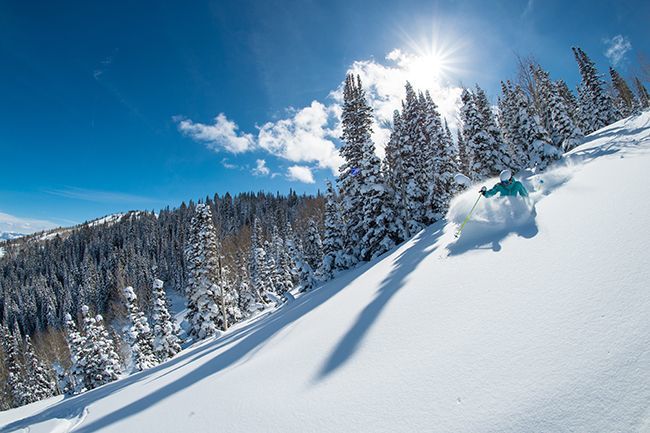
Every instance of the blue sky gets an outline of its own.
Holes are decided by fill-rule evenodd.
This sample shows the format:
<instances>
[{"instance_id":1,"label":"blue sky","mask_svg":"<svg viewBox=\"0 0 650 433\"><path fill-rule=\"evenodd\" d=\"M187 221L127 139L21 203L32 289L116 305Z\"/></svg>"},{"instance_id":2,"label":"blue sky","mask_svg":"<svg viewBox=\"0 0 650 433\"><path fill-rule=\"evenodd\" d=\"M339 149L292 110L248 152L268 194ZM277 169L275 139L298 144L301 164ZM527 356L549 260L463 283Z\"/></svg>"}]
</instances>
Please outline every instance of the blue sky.
<instances>
[{"instance_id":1,"label":"blue sky","mask_svg":"<svg viewBox=\"0 0 650 433\"><path fill-rule=\"evenodd\" d=\"M129 209L155 209L212 194L253 190L315 192L337 167L337 89L349 69L357 72L366 80L379 118L375 136L380 150L387 133L384 122L399 101L405 78L430 89L451 124L459 87L481 84L495 102L499 80L514 77L516 53L533 55L556 78L563 78L573 87L579 78L570 47L579 44L597 63L603 73L612 62L627 76L634 71L638 52L650 55L647 21L650 13L649 2L559 1L402 1L398 2L340 1L236 1L208 2L42 2L4 1L0 3L0 146L0 229L33 230L51 225L66 225Z\"/></svg>"}]
</instances>

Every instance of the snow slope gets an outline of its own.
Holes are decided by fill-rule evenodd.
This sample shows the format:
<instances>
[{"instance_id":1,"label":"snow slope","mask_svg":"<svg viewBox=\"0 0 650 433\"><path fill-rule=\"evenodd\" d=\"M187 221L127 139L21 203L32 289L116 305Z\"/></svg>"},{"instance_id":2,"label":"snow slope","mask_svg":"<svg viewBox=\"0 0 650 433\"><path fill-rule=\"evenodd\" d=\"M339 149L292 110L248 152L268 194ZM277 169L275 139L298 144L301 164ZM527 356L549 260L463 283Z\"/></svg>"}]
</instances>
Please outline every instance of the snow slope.
<instances>
[{"instance_id":1,"label":"snow slope","mask_svg":"<svg viewBox=\"0 0 650 433\"><path fill-rule=\"evenodd\" d=\"M476 187L455 199L446 224L436 224L378 260L345 273L320 288L252 322L239 325L222 338L195 345L165 364L73 398L56 398L0 414L0 431L61 432L342 432L650 432L650 230L649 226L650 112L595 132L561 164L541 175L528 174L524 181L533 192L527 206L495 198L479 203L476 219L469 223L458 242L452 237L457 223L476 199Z\"/></svg>"}]
</instances>

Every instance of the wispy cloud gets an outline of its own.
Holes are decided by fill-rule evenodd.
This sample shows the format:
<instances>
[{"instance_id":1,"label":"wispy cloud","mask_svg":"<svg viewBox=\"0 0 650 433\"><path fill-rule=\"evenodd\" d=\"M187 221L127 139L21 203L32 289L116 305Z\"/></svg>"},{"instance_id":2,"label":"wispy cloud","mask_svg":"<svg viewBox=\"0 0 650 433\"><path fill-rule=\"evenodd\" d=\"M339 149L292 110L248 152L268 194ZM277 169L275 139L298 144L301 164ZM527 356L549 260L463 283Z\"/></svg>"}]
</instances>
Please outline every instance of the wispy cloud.
<instances>
[{"instance_id":1,"label":"wispy cloud","mask_svg":"<svg viewBox=\"0 0 650 433\"><path fill-rule=\"evenodd\" d=\"M287 175L286 176L288 180L293 181L297 181L310 184L316 183L315 182L312 171L309 167L303 166L294 165L289 167L287 171Z\"/></svg>"},{"instance_id":2,"label":"wispy cloud","mask_svg":"<svg viewBox=\"0 0 650 433\"><path fill-rule=\"evenodd\" d=\"M222 166L227 169L236 169L240 168L238 165L230 163L228 159L229 158L222 158L221 163Z\"/></svg>"},{"instance_id":3,"label":"wispy cloud","mask_svg":"<svg viewBox=\"0 0 650 433\"><path fill-rule=\"evenodd\" d=\"M20 217L19 217L6 213L0 212L0 232L14 232L24 234L28 234L40 231L54 228L60 225L51 221Z\"/></svg>"},{"instance_id":4,"label":"wispy cloud","mask_svg":"<svg viewBox=\"0 0 650 433\"><path fill-rule=\"evenodd\" d=\"M214 120L213 124L194 123L191 119L176 119L178 122L178 127L180 131L194 139L205 143L207 147L215 151L225 150L234 154L245 152L253 149L255 145L255 141L253 135L249 133L238 133L239 127L235 122L231 121L221 112Z\"/></svg>"},{"instance_id":5,"label":"wispy cloud","mask_svg":"<svg viewBox=\"0 0 650 433\"><path fill-rule=\"evenodd\" d=\"M609 59L613 66L617 66L620 62L624 60L627 53L632 49L632 45L628 38L620 34L603 40L606 46L605 56Z\"/></svg>"},{"instance_id":6,"label":"wispy cloud","mask_svg":"<svg viewBox=\"0 0 650 433\"><path fill-rule=\"evenodd\" d=\"M256 167L251 171L253 175L258 176L267 176L270 174L270 170L266 165L266 161L263 159L257 159L256 162Z\"/></svg>"},{"instance_id":7,"label":"wispy cloud","mask_svg":"<svg viewBox=\"0 0 650 433\"><path fill-rule=\"evenodd\" d=\"M112 191L97 190L73 187L66 187L62 188L45 190L46 193L53 195L71 199L93 202L106 203L157 203L158 200L148 197Z\"/></svg>"},{"instance_id":8,"label":"wispy cloud","mask_svg":"<svg viewBox=\"0 0 650 433\"><path fill-rule=\"evenodd\" d=\"M532 14L534 7L534 0L528 0L525 8L521 15L521 18L526 18Z\"/></svg>"}]
</instances>

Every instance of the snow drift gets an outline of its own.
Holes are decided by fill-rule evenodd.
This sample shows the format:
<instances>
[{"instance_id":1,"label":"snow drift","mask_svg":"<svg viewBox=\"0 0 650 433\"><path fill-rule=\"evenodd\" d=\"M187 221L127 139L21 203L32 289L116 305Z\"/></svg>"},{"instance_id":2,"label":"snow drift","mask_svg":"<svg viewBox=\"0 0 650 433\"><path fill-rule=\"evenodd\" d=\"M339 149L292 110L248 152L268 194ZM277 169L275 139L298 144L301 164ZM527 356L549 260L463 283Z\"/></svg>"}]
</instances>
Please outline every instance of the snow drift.
<instances>
[{"instance_id":1,"label":"snow drift","mask_svg":"<svg viewBox=\"0 0 650 433\"><path fill-rule=\"evenodd\" d=\"M649 225L650 112L593 133L561 163L540 175L525 173L521 177L531 194L529 201L490 199L480 202L475 220L469 223L458 242L453 239L454 230L476 198L476 186L455 199L446 222L433 225L385 256L346 273L278 310L237 326L219 339L205 341L186 350L167 363L72 398L56 398L0 413L0 431L73 432L311 432L315 431L426 432L650 432L650 231Z\"/></svg>"}]
</instances>

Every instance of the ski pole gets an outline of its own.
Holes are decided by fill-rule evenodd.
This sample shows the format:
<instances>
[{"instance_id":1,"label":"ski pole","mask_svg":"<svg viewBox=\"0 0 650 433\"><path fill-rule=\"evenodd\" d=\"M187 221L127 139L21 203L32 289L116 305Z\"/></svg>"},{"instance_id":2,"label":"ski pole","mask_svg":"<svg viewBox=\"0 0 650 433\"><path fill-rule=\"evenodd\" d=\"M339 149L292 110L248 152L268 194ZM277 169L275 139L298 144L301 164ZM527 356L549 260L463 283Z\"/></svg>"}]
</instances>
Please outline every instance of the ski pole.
<instances>
[{"instance_id":1,"label":"ski pole","mask_svg":"<svg viewBox=\"0 0 650 433\"><path fill-rule=\"evenodd\" d=\"M457 239L460 235L463 228L469 220L482 195L483 194L480 194L470 211L458 230L455 235Z\"/></svg>"}]
</instances>

